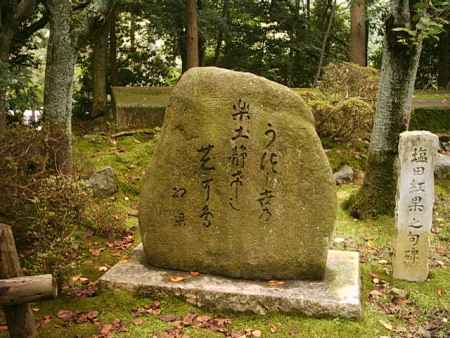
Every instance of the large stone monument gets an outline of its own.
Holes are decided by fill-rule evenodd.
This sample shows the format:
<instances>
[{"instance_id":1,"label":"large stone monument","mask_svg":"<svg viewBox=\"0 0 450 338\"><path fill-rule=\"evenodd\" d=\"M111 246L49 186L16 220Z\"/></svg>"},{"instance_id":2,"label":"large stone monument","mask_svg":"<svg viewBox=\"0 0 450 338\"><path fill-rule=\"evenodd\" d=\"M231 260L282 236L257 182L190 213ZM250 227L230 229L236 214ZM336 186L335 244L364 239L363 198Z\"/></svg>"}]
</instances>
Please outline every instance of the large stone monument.
<instances>
[{"instance_id":1,"label":"large stone monument","mask_svg":"<svg viewBox=\"0 0 450 338\"><path fill-rule=\"evenodd\" d=\"M215 68L197 68L185 74L172 93L160 142L155 152L141 196L139 221L147 262L153 266L188 271L197 271L245 279L321 279L324 275L329 242L334 226L336 211L336 196L334 179L327 159L315 130L312 114L301 98L286 87L249 73L244 73Z\"/></svg>"},{"instance_id":2,"label":"large stone monument","mask_svg":"<svg viewBox=\"0 0 450 338\"><path fill-rule=\"evenodd\" d=\"M393 277L410 281L425 281L429 273L428 259L430 250L430 235L431 231L434 199L434 165L439 145L438 136L426 131L410 131L400 134L399 151L399 172L396 211L396 234L394 242Z\"/></svg>"},{"instance_id":3,"label":"large stone monument","mask_svg":"<svg viewBox=\"0 0 450 338\"><path fill-rule=\"evenodd\" d=\"M359 318L361 313L358 253L328 250L333 232L336 214L336 200L335 183L328 161L315 130L312 114L300 97L286 87L254 75L215 68L194 68L185 73L172 92L159 144L155 150L145 180L140 202L139 219L143 248L139 247L128 261L120 263L102 277L100 284L136 290L145 294L169 294L184 297L188 302L221 310L250 311L261 313L273 311L298 312L310 315Z\"/></svg>"}]
</instances>

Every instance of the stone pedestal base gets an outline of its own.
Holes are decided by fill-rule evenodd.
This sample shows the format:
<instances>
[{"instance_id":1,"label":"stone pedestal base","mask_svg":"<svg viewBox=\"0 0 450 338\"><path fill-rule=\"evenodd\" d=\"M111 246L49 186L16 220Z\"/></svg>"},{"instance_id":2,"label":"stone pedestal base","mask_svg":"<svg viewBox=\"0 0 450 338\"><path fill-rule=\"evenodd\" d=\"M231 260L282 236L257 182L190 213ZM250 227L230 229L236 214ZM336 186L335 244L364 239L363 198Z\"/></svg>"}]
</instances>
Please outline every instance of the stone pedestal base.
<instances>
[{"instance_id":1,"label":"stone pedestal base","mask_svg":"<svg viewBox=\"0 0 450 338\"><path fill-rule=\"evenodd\" d=\"M274 282L241 280L202 274L193 278L190 273L155 268L144 264L144 256L141 244L135 250L129 260L120 262L101 277L100 284L104 288L120 288L152 296L171 295L181 297L189 303L199 306L217 310L229 310L241 312L252 312L260 314L271 312L300 313L310 316L319 317L337 317L355 319L359 319L362 313L360 293L359 254L354 252L329 250L326 275L324 281L287 281L283 284ZM180 283L172 281L181 279ZM184 277L176 279L172 277Z\"/></svg>"}]
</instances>

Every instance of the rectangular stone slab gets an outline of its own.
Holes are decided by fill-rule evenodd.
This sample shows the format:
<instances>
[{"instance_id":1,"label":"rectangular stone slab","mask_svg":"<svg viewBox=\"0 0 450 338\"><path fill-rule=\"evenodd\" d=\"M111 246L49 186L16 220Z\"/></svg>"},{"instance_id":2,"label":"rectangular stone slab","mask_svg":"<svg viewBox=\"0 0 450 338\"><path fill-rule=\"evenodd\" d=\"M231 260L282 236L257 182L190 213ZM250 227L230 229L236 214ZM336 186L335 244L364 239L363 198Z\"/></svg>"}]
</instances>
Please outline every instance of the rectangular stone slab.
<instances>
[{"instance_id":1,"label":"rectangular stone slab","mask_svg":"<svg viewBox=\"0 0 450 338\"><path fill-rule=\"evenodd\" d=\"M144 260L142 244L134 250L129 260L119 262L100 278L100 284L102 288L119 288L151 296L160 296L171 295L180 297L197 306L218 310L226 310L264 314L272 312L299 313L316 317L338 317L352 319L360 319L362 314L360 292L359 254L356 252L329 250L326 273L324 281L286 281L285 284L271 286L269 282L254 281L226 278L203 274L195 277L188 273L184 272L154 268L143 264ZM169 281L175 277L183 277L183 281L177 282Z\"/></svg>"}]
</instances>

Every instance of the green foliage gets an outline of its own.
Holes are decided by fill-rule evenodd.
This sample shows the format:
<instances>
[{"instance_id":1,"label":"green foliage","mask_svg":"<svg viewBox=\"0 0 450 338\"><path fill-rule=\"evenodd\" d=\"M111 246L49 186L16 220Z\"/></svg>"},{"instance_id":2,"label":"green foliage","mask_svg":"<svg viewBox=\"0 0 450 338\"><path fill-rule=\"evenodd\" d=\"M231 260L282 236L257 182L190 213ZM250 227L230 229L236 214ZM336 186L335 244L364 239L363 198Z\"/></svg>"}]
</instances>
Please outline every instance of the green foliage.
<instances>
[{"instance_id":1,"label":"green foliage","mask_svg":"<svg viewBox=\"0 0 450 338\"><path fill-rule=\"evenodd\" d=\"M75 176L60 176L53 159L57 151L61 135L50 136L46 125L40 130L18 125L4 129L0 135L0 183L2 190L0 197L0 222L12 224L19 251L25 259L27 269L37 273L49 272L54 274L61 284L73 268L78 257L79 245L75 243L80 230L87 226L96 230L97 234L110 236L122 228L125 216L107 203L97 204L86 184Z\"/></svg>"},{"instance_id":2,"label":"green foliage","mask_svg":"<svg viewBox=\"0 0 450 338\"><path fill-rule=\"evenodd\" d=\"M15 111L19 113L24 111L27 109L38 109L42 106L43 102L42 94L43 90L43 85L35 80L33 73L33 66L27 66L11 63L7 63L0 61L0 87L5 88L6 90L7 109Z\"/></svg>"}]
</instances>

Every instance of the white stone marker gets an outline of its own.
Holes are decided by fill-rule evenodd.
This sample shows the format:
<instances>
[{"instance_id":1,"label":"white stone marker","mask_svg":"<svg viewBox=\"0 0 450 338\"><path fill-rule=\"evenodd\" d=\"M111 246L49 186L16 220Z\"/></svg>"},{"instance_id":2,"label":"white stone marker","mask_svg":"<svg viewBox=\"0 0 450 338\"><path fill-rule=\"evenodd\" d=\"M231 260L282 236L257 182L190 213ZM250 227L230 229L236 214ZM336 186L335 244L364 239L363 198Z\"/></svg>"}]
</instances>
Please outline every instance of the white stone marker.
<instances>
[{"instance_id":1,"label":"white stone marker","mask_svg":"<svg viewBox=\"0 0 450 338\"><path fill-rule=\"evenodd\" d=\"M394 278L420 282L425 281L429 273L428 259L430 248L430 235L431 231L434 199L434 165L439 143L437 136L427 131L408 131L400 134L399 151L399 173L396 206L396 234L394 241L393 274Z\"/></svg>"}]
</instances>

